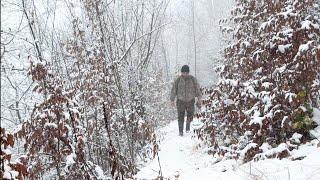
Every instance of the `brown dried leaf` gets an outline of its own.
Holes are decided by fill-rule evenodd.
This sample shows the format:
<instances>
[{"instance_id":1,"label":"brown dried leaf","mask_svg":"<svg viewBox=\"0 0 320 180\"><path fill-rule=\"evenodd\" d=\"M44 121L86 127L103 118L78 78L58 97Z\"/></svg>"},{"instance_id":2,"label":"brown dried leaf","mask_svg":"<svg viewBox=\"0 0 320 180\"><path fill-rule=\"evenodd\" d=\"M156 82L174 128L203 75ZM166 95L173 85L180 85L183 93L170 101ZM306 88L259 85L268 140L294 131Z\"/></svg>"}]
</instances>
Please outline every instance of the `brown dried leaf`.
<instances>
[{"instance_id":1,"label":"brown dried leaf","mask_svg":"<svg viewBox=\"0 0 320 180\"><path fill-rule=\"evenodd\" d=\"M12 148L14 144L14 136L12 134L8 134L7 139L7 145L10 145Z\"/></svg>"}]
</instances>

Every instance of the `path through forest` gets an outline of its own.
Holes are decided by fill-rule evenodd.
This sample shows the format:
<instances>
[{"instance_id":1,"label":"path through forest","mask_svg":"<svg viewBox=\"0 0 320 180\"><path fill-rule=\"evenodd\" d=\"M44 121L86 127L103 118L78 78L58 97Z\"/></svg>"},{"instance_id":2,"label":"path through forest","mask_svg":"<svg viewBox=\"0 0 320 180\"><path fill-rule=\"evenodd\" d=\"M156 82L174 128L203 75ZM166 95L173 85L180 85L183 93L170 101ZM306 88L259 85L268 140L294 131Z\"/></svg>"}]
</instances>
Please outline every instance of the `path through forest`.
<instances>
[{"instance_id":1,"label":"path through forest","mask_svg":"<svg viewBox=\"0 0 320 180\"><path fill-rule=\"evenodd\" d=\"M192 136L193 132L186 134L182 137L178 136L178 126L177 121L174 121L159 130L158 135L161 141L160 146L159 156L162 170L162 174L165 179L177 179L182 180L193 179L205 180L214 178L215 179L292 179L306 179L313 180L320 179L320 148L316 146L319 143L315 140L308 144L301 146L297 151L293 151L292 157L307 156L302 160L293 161L288 159L269 159L243 164L239 164L239 162L235 160L223 160L218 163L218 159L207 154L204 147L198 148L197 147L201 142ZM157 158L149 162L142 168L136 176L137 179L155 179L159 174L159 166ZM195 127L197 120L193 120L192 127Z\"/></svg>"},{"instance_id":2,"label":"path through forest","mask_svg":"<svg viewBox=\"0 0 320 180\"><path fill-rule=\"evenodd\" d=\"M222 179L226 179L226 174L222 173L225 171L225 163L218 166L214 166L216 159L204 152L203 148L196 148L200 141L193 137L193 128L195 125L196 119L192 124L190 133L185 133L184 136L178 136L178 124L176 120L172 122L164 128L160 129L159 134L161 140L160 145L160 150L159 155L162 171L163 177L167 178L174 179L178 177L178 179L207 179L210 177L214 177ZM135 176L139 179L149 179L157 177L159 173L159 163L156 157L154 160L150 162ZM235 180L237 178L237 174L233 174ZM235 161L230 161L227 163L235 163ZM227 178L232 178L229 173Z\"/></svg>"}]
</instances>

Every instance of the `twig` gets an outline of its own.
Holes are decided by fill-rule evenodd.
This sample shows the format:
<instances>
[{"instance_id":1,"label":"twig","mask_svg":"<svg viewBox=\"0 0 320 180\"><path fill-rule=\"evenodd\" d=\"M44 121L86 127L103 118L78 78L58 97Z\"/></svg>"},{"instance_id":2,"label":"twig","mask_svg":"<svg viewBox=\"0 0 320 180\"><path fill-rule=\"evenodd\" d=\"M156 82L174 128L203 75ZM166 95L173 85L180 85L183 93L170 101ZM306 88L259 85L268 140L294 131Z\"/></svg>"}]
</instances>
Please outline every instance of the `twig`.
<instances>
[{"instance_id":1,"label":"twig","mask_svg":"<svg viewBox=\"0 0 320 180\"><path fill-rule=\"evenodd\" d=\"M157 151L157 156L159 167L160 168L159 173L162 178L163 174L162 176L162 170L160 162L159 153Z\"/></svg>"}]
</instances>

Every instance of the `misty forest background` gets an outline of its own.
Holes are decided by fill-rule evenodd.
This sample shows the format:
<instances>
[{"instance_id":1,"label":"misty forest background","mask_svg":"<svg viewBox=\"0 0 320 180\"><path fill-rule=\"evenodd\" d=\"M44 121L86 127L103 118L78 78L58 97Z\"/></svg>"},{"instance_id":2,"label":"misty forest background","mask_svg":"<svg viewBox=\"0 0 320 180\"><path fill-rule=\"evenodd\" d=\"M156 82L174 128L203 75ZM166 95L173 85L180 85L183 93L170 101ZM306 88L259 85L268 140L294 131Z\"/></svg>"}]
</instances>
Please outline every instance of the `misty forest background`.
<instances>
[{"instance_id":1,"label":"misty forest background","mask_svg":"<svg viewBox=\"0 0 320 180\"><path fill-rule=\"evenodd\" d=\"M211 149L209 153L222 155L228 158L240 159L245 162L262 158L285 157L289 155L289 151L302 144L318 137L312 132L317 126L315 114L319 112L320 100L320 17L318 0L297 1L289 0L278 1L238 0L199 0L195 1L161 0L144 1L138 0L103 1L99 0L13 0L1 0L1 176L19 178L27 177L32 179L65 178L96 178L103 174L115 179L131 178L139 171L138 167L141 163L157 157L159 146L156 130L176 119L176 110L169 106L169 92L173 79L179 75L181 65L188 64L191 68L191 73L199 80L204 96L201 110L195 117L202 120L204 126L195 132L197 137L205 142ZM286 146L283 150L261 156L266 145L269 149ZM297 141L292 141L292 135L300 135Z\"/></svg>"}]
</instances>

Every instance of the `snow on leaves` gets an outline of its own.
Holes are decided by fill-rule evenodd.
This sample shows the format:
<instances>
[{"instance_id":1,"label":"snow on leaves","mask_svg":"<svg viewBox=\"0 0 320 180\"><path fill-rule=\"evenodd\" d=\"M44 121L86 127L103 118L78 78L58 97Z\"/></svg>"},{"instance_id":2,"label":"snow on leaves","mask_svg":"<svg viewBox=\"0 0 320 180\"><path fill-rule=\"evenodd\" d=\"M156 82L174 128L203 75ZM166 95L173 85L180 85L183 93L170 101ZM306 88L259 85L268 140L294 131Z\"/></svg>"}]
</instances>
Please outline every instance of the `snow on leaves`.
<instances>
[{"instance_id":1,"label":"snow on leaves","mask_svg":"<svg viewBox=\"0 0 320 180\"><path fill-rule=\"evenodd\" d=\"M25 158L23 157L18 158L16 161L12 161L12 153L10 149L14 147L14 135L10 133L7 132L5 128L1 128L1 140L0 138L1 144L1 151L0 155L1 159L1 166L0 175L1 179L24 179L24 178L27 174L27 167L25 162Z\"/></svg>"},{"instance_id":2,"label":"snow on leaves","mask_svg":"<svg viewBox=\"0 0 320 180\"><path fill-rule=\"evenodd\" d=\"M224 49L225 62L220 74L221 78L216 88L210 91L208 99L204 101L206 109L203 115L199 114L206 123L202 130L205 134L199 135L212 146L221 145L217 153L228 154L232 157L240 157L245 161L267 157L283 157L289 155L288 150L293 147L286 144L295 132L302 135L298 142L297 138L291 139L296 143L302 143L310 139L309 130L313 129L316 125L312 119L314 107L319 107L320 88L319 84L320 60L320 48L319 13L319 8L314 0L303 1L250 1L238 0L236 6L232 11L231 21L235 22L233 33L234 41ZM219 143L216 139L226 140L233 136L236 140L232 144L230 140L225 143ZM268 150L259 149L266 142L272 147ZM255 143L255 146L243 146L242 139L247 139L247 145ZM227 144L229 148L220 148ZM213 117L208 115L213 112Z\"/></svg>"}]
</instances>

